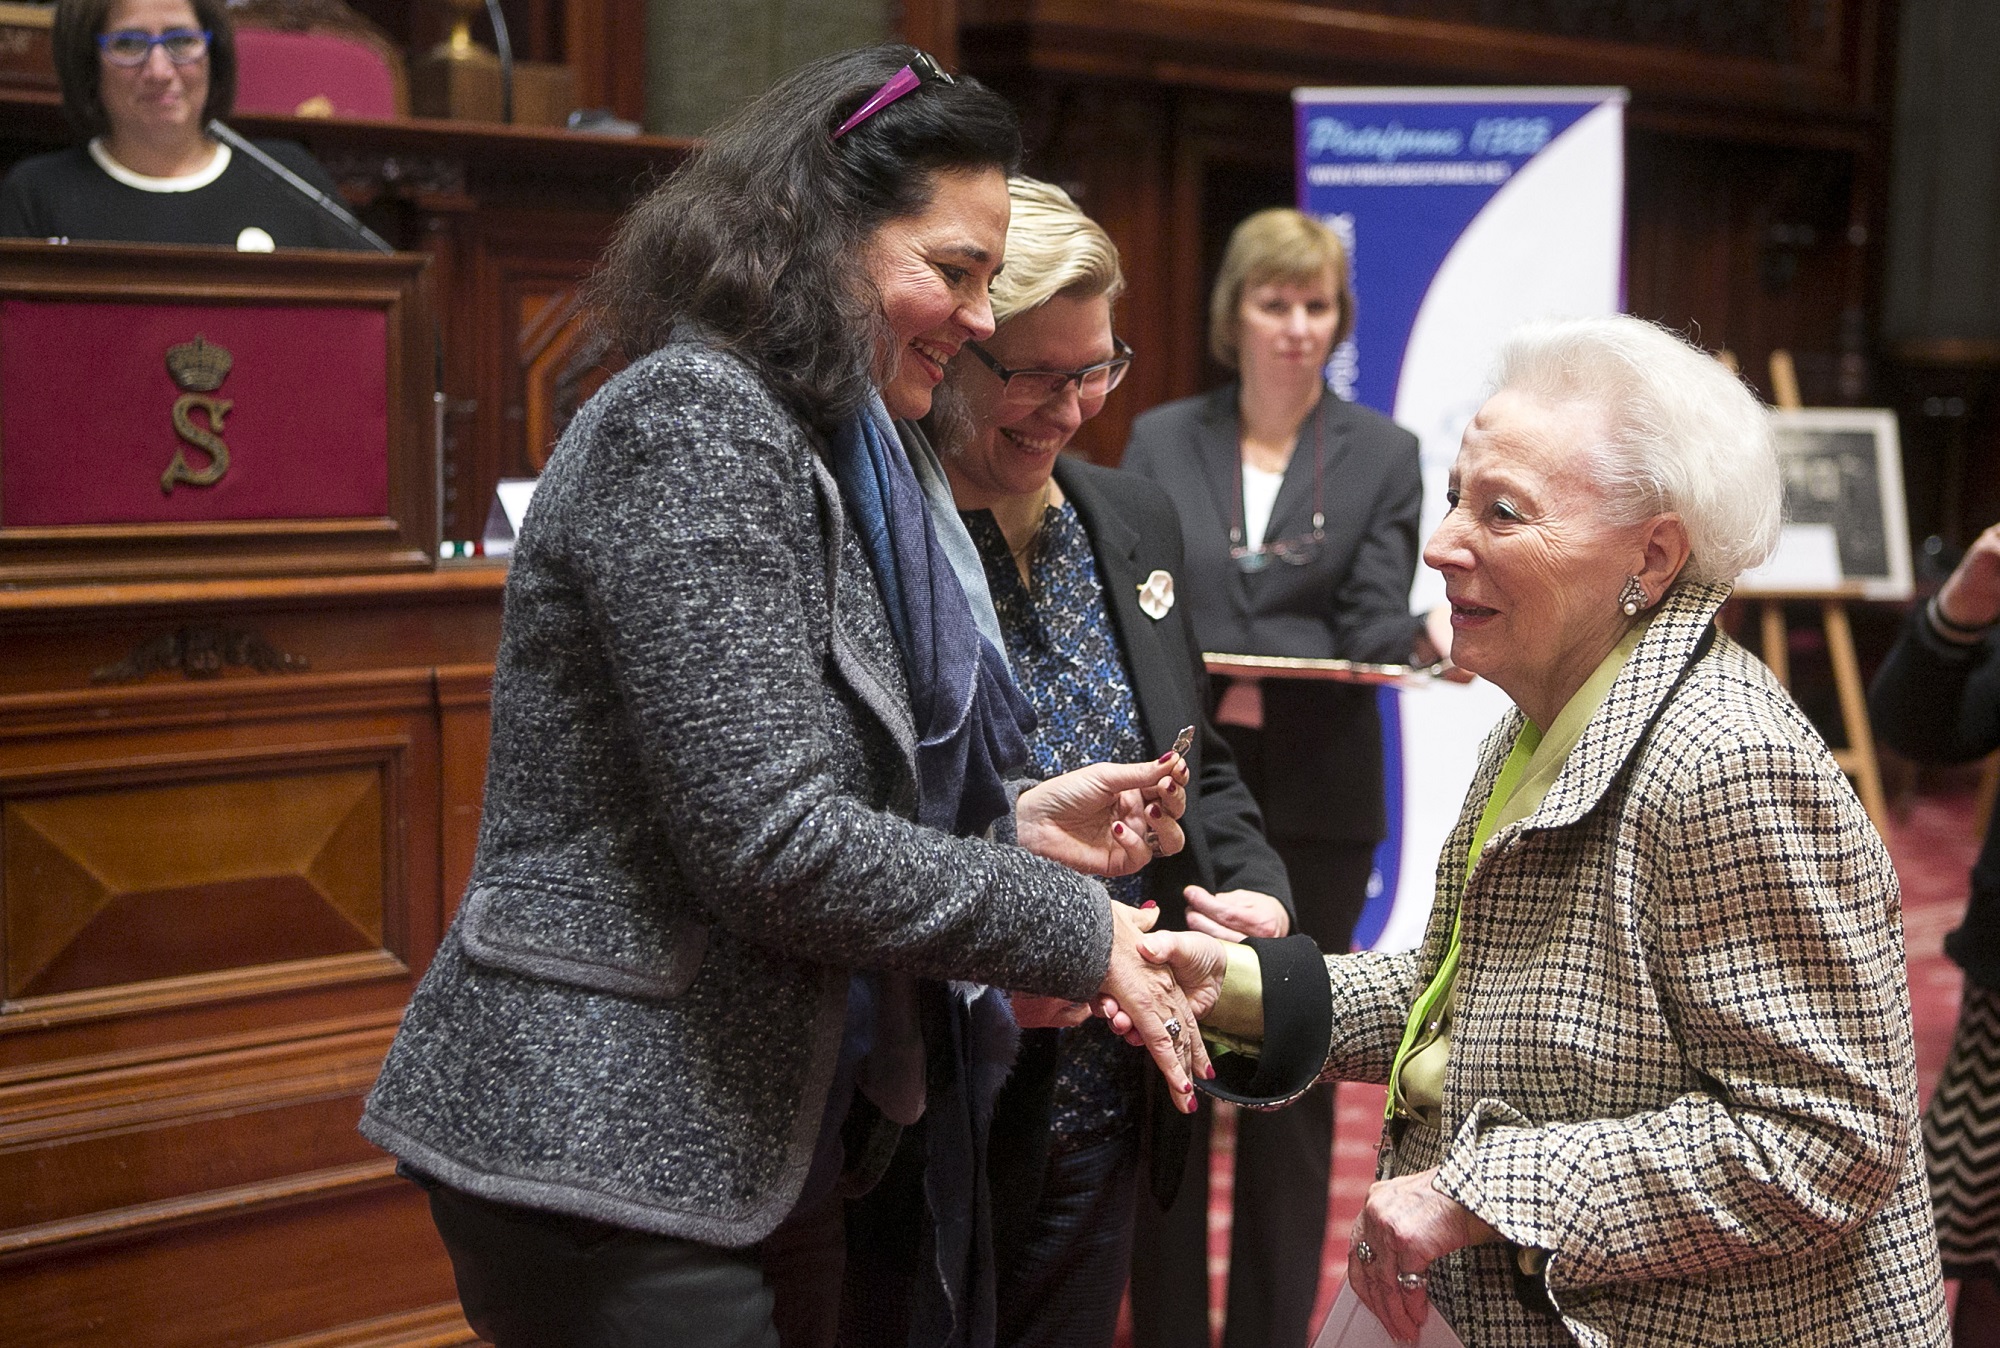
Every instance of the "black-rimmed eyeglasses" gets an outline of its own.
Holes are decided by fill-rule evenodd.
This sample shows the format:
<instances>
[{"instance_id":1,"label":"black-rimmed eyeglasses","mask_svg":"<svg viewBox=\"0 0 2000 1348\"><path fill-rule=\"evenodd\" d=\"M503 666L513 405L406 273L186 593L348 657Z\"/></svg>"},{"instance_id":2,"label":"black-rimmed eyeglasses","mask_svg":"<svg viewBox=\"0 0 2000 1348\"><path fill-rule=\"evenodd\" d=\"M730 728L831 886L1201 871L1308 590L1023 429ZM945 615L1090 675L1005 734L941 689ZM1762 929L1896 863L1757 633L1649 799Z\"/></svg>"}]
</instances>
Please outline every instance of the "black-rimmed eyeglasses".
<instances>
[{"instance_id":1,"label":"black-rimmed eyeglasses","mask_svg":"<svg viewBox=\"0 0 2000 1348\"><path fill-rule=\"evenodd\" d=\"M162 47L172 65L183 66L196 62L207 54L212 37L210 30L177 28L155 35L139 30L122 30L98 35L96 41L105 59L114 66L129 68L143 66L149 59L154 46Z\"/></svg>"},{"instance_id":2,"label":"black-rimmed eyeglasses","mask_svg":"<svg viewBox=\"0 0 2000 1348\"><path fill-rule=\"evenodd\" d=\"M1103 398L1121 382L1132 362L1133 352L1123 340L1114 338L1114 354L1111 359L1069 371L1033 370L1013 370L1004 366L976 342L966 342L965 347L1001 381L1003 402L1018 407L1039 406L1061 395L1070 383L1076 385L1080 399L1092 400Z\"/></svg>"}]
</instances>

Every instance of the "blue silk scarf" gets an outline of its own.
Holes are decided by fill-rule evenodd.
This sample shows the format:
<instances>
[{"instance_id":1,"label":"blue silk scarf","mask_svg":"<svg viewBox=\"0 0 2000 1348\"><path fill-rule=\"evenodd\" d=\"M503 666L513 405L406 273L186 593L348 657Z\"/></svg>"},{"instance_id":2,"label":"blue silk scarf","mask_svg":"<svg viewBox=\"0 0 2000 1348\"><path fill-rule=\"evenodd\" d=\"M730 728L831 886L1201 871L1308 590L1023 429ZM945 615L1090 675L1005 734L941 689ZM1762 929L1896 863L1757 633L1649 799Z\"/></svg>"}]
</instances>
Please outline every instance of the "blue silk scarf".
<instances>
[{"instance_id":1,"label":"blue silk scarf","mask_svg":"<svg viewBox=\"0 0 2000 1348\"><path fill-rule=\"evenodd\" d=\"M1036 725L1032 707L1014 685L1004 656L978 630L964 589L934 529L923 492L879 396L854 415L834 438L831 468L878 584L902 659L918 734L919 822L961 836L978 836L1010 808L1004 784L1027 775L1030 758L1026 737Z\"/></svg>"}]
</instances>

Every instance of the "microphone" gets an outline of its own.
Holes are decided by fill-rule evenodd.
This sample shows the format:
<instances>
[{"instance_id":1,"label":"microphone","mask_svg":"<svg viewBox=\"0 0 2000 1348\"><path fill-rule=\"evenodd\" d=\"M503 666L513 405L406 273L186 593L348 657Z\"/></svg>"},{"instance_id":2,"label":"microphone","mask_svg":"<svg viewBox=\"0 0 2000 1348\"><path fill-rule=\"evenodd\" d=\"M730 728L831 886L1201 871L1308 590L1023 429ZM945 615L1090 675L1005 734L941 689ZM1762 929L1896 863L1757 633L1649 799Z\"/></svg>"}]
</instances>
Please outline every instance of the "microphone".
<instances>
[{"instance_id":1,"label":"microphone","mask_svg":"<svg viewBox=\"0 0 2000 1348\"><path fill-rule=\"evenodd\" d=\"M394 253L394 247L362 223L344 206L216 118L206 124L208 133L248 159L284 185L310 200L355 236L382 253Z\"/></svg>"},{"instance_id":2,"label":"microphone","mask_svg":"<svg viewBox=\"0 0 2000 1348\"><path fill-rule=\"evenodd\" d=\"M499 0L486 0L486 9L494 33L495 45L500 65L501 97L501 121L509 124L513 123L514 60L508 27Z\"/></svg>"}]
</instances>

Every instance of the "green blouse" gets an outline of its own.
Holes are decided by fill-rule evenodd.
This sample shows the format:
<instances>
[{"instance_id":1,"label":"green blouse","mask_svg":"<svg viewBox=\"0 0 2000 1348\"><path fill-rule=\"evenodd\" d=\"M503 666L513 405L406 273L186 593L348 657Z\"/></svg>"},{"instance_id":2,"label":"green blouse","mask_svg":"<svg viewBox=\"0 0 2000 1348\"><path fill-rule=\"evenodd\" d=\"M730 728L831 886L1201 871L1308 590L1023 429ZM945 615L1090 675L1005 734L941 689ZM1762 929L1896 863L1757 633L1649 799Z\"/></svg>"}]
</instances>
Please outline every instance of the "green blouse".
<instances>
[{"instance_id":1,"label":"green blouse","mask_svg":"<svg viewBox=\"0 0 2000 1348\"><path fill-rule=\"evenodd\" d=\"M1501 829L1533 814L1557 779L1566 760L1645 633L1650 618L1637 621L1566 704L1546 733L1525 719L1474 831L1465 872L1468 881L1489 839ZM1450 1044L1451 1010L1460 955L1459 925L1456 915L1445 959L1408 1014L1403 1038L1391 1067L1388 1113L1437 1123ZM1227 948L1227 966L1218 1000L1202 1024L1202 1033L1220 1049L1256 1056L1263 1034L1261 967L1253 950L1235 943Z\"/></svg>"},{"instance_id":2,"label":"green blouse","mask_svg":"<svg viewBox=\"0 0 2000 1348\"><path fill-rule=\"evenodd\" d=\"M1649 622L1641 620L1626 633L1561 710L1546 733L1525 719L1474 830L1464 874L1467 885L1489 840L1500 830L1533 814L1555 782L1569 756L1643 636ZM1438 1127L1450 1043L1452 1015L1461 953L1459 915L1455 915L1448 948L1440 967L1411 1009L1389 1076L1388 1116L1409 1118Z\"/></svg>"}]
</instances>

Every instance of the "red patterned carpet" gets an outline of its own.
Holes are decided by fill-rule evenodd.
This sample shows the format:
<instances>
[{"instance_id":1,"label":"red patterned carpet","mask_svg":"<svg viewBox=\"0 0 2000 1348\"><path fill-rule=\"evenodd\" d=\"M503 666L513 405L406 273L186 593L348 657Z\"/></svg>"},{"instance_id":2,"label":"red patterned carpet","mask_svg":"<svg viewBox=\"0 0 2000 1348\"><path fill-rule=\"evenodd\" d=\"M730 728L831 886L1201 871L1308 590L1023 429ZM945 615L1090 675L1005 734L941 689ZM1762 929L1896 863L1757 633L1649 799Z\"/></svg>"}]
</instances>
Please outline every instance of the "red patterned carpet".
<instances>
[{"instance_id":1,"label":"red patterned carpet","mask_svg":"<svg viewBox=\"0 0 2000 1348\"><path fill-rule=\"evenodd\" d=\"M1891 829L1890 845L1904 889L1904 912L1921 1089L1927 1099L1948 1052L1960 991L1960 971L1941 955L1942 938L1958 923L1966 898L1967 875L1977 852L1970 795L1913 798ZM1346 1235L1364 1198L1372 1175L1384 1099L1381 1087L1344 1084L1339 1089L1336 1151L1324 1272L1315 1323L1323 1317L1339 1290L1347 1255ZM1211 1327L1219 1333L1227 1265L1232 1122L1227 1107L1217 1122L1216 1168L1210 1189L1216 1204L1210 1216ZM1121 1322L1118 1348L1130 1348L1129 1331Z\"/></svg>"}]
</instances>

